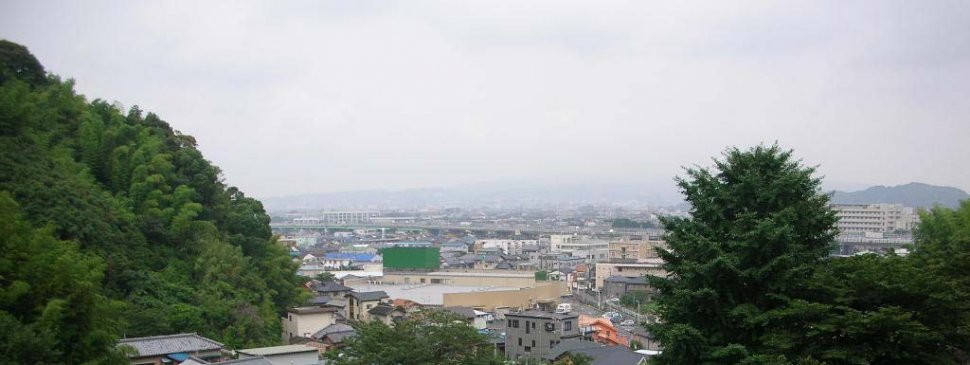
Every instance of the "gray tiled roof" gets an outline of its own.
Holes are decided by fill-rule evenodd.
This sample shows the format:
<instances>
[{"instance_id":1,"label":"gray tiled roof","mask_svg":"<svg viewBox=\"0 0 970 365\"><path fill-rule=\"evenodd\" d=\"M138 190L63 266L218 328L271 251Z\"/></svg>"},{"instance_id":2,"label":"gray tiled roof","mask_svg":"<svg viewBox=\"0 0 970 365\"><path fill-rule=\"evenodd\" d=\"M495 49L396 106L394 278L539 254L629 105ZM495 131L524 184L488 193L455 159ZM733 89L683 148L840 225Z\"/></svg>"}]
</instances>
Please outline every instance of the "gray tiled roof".
<instances>
[{"instance_id":1,"label":"gray tiled roof","mask_svg":"<svg viewBox=\"0 0 970 365\"><path fill-rule=\"evenodd\" d=\"M386 298L390 298L389 297L386 292L382 291L373 291L369 292L351 292L350 295L356 298L361 301L374 301Z\"/></svg>"},{"instance_id":2,"label":"gray tiled roof","mask_svg":"<svg viewBox=\"0 0 970 365\"><path fill-rule=\"evenodd\" d=\"M330 334L326 336L331 342L336 344L339 343L343 343L346 339L357 336L356 330L352 332L339 332Z\"/></svg>"},{"instance_id":3,"label":"gray tiled roof","mask_svg":"<svg viewBox=\"0 0 970 365\"><path fill-rule=\"evenodd\" d=\"M194 333L179 334L147 337L131 338L123 339L119 341L118 346L129 346L135 349L140 357L172 354L174 353L204 351L219 350L223 348L222 344L207 338L201 337Z\"/></svg>"},{"instance_id":4,"label":"gray tiled roof","mask_svg":"<svg viewBox=\"0 0 970 365\"><path fill-rule=\"evenodd\" d=\"M312 335L311 337L315 339L320 339L327 335L336 333L347 332L355 332L355 330L349 325L345 323L334 323L323 328Z\"/></svg>"},{"instance_id":5,"label":"gray tiled roof","mask_svg":"<svg viewBox=\"0 0 970 365\"><path fill-rule=\"evenodd\" d=\"M473 319L476 317L474 309L470 307L443 307L444 310L458 315L463 317L466 319Z\"/></svg>"},{"instance_id":6,"label":"gray tiled roof","mask_svg":"<svg viewBox=\"0 0 970 365\"><path fill-rule=\"evenodd\" d=\"M313 286L313 290L320 293L339 292L348 292L352 290L352 288L345 286L333 281L328 281L321 283L317 283Z\"/></svg>"},{"instance_id":7,"label":"gray tiled roof","mask_svg":"<svg viewBox=\"0 0 970 365\"><path fill-rule=\"evenodd\" d=\"M612 282L630 284L647 284L647 280L645 276L632 277L628 277L624 276L615 275L609 277L604 280L606 282Z\"/></svg>"},{"instance_id":8,"label":"gray tiled roof","mask_svg":"<svg viewBox=\"0 0 970 365\"><path fill-rule=\"evenodd\" d=\"M396 310L396 308L391 306L385 305L378 305L368 310L368 313L376 315L384 316L388 315Z\"/></svg>"},{"instance_id":9,"label":"gray tiled roof","mask_svg":"<svg viewBox=\"0 0 970 365\"><path fill-rule=\"evenodd\" d=\"M636 365L644 361L644 356L636 353L624 346L607 346L590 341L574 340L566 340L552 348L550 353L547 357L548 360L554 360L559 358L567 353L577 353L589 356L593 359L592 365Z\"/></svg>"},{"instance_id":10,"label":"gray tiled roof","mask_svg":"<svg viewBox=\"0 0 970 365\"><path fill-rule=\"evenodd\" d=\"M308 306L306 307L300 307L288 308L286 312L297 314L308 314L329 313L337 312L337 308L330 306Z\"/></svg>"},{"instance_id":11,"label":"gray tiled roof","mask_svg":"<svg viewBox=\"0 0 970 365\"><path fill-rule=\"evenodd\" d=\"M312 298L311 298L306 302L309 304L318 305L323 305L330 301L333 297L323 295L325 296L316 296Z\"/></svg>"}]
</instances>

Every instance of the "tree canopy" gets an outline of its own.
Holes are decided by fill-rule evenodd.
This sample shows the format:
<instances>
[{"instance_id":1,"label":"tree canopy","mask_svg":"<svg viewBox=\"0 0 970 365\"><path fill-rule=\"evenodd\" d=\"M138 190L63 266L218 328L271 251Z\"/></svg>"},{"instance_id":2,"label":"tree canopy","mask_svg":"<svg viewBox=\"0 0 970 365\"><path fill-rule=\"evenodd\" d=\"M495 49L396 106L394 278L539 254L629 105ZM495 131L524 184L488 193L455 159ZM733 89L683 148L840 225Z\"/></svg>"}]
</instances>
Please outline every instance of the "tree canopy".
<instances>
[{"instance_id":1,"label":"tree canopy","mask_svg":"<svg viewBox=\"0 0 970 365\"><path fill-rule=\"evenodd\" d=\"M723 160L715 160L715 169L695 168L687 170L688 178L678 178L677 183L691 206L690 217L665 217L661 220L667 230L666 237L670 250L658 249L669 277L651 277L649 282L661 292L657 299L664 322L653 326L653 331L666 347L659 361L668 364L737 363L759 356L766 351L766 312L788 307L792 298L813 274L816 263L829 254L834 235L835 213L827 207L828 197L820 192L820 179L813 177L814 169L802 166L792 155L776 146L759 146L748 150L728 149Z\"/></svg>"},{"instance_id":2,"label":"tree canopy","mask_svg":"<svg viewBox=\"0 0 970 365\"><path fill-rule=\"evenodd\" d=\"M714 169L690 168L686 178L677 181L692 208L690 218L663 217L669 250L659 250L669 276L648 278L659 291L656 302L662 322L648 326L665 348L655 362L663 364L966 364L970 313L970 202L964 202L956 212L941 207L922 214L914 253L908 256L870 254L845 258L830 256L836 216L827 206L829 196L820 193L820 179L813 177L814 169L805 167L777 146L759 146L748 150L728 149L723 160L716 160Z\"/></svg>"},{"instance_id":3,"label":"tree canopy","mask_svg":"<svg viewBox=\"0 0 970 365\"><path fill-rule=\"evenodd\" d=\"M489 343L486 337L468 324L459 315L439 310L425 310L396 322L391 326L379 321L353 323L358 335L347 341L346 347L326 354L333 364L342 365L397 364L432 365L471 365L502 364L502 358L494 346Z\"/></svg>"}]
</instances>

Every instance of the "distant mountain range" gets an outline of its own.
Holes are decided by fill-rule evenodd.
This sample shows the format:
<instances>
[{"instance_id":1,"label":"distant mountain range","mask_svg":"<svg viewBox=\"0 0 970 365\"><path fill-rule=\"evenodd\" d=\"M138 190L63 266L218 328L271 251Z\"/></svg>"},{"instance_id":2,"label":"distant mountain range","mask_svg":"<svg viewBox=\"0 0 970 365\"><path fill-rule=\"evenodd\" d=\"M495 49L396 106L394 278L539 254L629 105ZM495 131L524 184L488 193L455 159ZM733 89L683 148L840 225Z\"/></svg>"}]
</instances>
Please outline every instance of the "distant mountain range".
<instances>
[{"instance_id":1,"label":"distant mountain range","mask_svg":"<svg viewBox=\"0 0 970 365\"><path fill-rule=\"evenodd\" d=\"M868 204L885 203L902 204L906 206L930 208L936 205L952 208L957 208L962 200L970 199L970 194L960 189L953 187L937 186L914 182L907 184L889 187L885 186L874 186L864 190L851 192L835 191L831 202L841 204Z\"/></svg>"},{"instance_id":2,"label":"distant mountain range","mask_svg":"<svg viewBox=\"0 0 970 365\"><path fill-rule=\"evenodd\" d=\"M265 198L261 200L268 211L316 210L323 209L410 209L426 207L545 207L605 204L660 205L665 206L683 203L673 183L641 184L554 184L511 182L468 184L451 187L411 189L393 191L379 190L324 193Z\"/></svg>"},{"instance_id":3,"label":"distant mountain range","mask_svg":"<svg viewBox=\"0 0 970 365\"><path fill-rule=\"evenodd\" d=\"M547 208L589 205L614 204L638 206L675 206L684 204L682 197L673 182L664 182L633 184L609 183L587 183L559 184L543 182L504 181L461 185L449 187L394 190L370 190L308 194L260 199L268 211L278 212L291 211L336 210L359 209L363 210L416 209L431 207L524 207L528 208L543 207ZM937 204L955 209L961 200L970 199L970 195L958 188L937 186L920 183L910 183L893 187L875 186L859 191L834 191L833 203L857 203L861 204L894 203L914 207L931 207Z\"/></svg>"}]
</instances>

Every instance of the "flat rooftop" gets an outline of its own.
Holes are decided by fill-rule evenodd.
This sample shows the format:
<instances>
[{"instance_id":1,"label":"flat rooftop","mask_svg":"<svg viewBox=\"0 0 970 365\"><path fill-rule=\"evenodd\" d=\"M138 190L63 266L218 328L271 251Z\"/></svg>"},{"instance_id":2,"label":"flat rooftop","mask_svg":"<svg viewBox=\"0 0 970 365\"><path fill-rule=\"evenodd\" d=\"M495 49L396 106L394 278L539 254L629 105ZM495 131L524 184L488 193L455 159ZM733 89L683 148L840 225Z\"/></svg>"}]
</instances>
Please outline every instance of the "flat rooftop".
<instances>
[{"instance_id":1,"label":"flat rooftop","mask_svg":"<svg viewBox=\"0 0 970 365\"><path fill-rule=\"evenodd\" d=\"M385 291L391 299L407 299L425 305L443 305L443 298L444 294L457 293L482 292L508 290L518 290L521 288L515 287L475 286L447 285L440 284L362 284L354 286L350 285L357 291Z\"/></svg>"},{"instance_id":2,"label":"flat rooftop","mask_svg":"<svg viewBox=\"0 0 970 365\"><path fill-rule=\"evenodd\" d=\"M410 271L400 271L394 272L385 270L384 275L420 275L433 276L456 277L498 277L507 278L511 277L518 278L534 278L534 272L529 271L525 272L521 271L486 270L485 270L470 270L466 271L434 271L430 272Z\"/></svg>"}]
</instances>

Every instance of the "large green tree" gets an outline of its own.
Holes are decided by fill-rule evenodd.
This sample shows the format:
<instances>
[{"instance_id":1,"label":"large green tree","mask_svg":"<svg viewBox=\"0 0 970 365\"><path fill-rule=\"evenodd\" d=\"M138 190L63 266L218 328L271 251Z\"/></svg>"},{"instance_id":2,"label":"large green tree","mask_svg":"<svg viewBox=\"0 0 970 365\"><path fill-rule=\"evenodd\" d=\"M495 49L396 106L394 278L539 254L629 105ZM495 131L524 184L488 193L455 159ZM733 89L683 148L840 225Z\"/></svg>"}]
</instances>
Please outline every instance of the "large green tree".
<instances>
[{"instance_id":1,"label":"large green tree","mask_svg":"<svg viewBox=\"0 0 970 365\"><path fill-rule=\"evenodd\" d=\"M384 364L421 365L473 365L502 364L502 358L494 346L490 345L485 337L455 314L438 310L426 310L412 315L407 319L395 322L393 326L389 326L380 321L360 322L352 324L357 331L357 336L349 340L345 348L328 353L328 357L335 365L361 365Z\"/></svg>"},{"instance_id":2,"label":"large green tree","mask_svg":"<svg viewBox=\"0 0 970 365\"><path fill-rule=\"evenodd\" d=\"M656 360L658 364L721 364L786 362L785 357L770 343L770 313L788 308L811 279L818 264L831 250L835 232L836 214L828 208L829 197L822 193L814 168L804 166L788 152L775 145L755 147L747 150L728 149L721 160L715 159L713 169L699 167L688 169L686 178L678 178L677 183L691 207L689 217L665 217L661 220L666 229L667 250L659 249L668 276L650 278L650 283L660 291L656 299L663 322L649 327L666 349Z\"/></svg>"}]
</instances>

